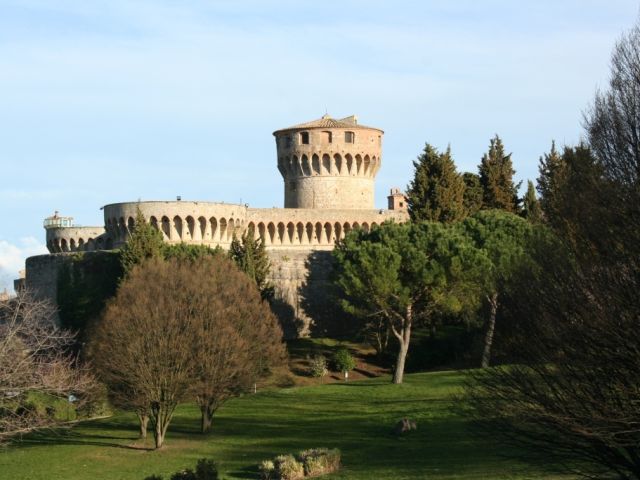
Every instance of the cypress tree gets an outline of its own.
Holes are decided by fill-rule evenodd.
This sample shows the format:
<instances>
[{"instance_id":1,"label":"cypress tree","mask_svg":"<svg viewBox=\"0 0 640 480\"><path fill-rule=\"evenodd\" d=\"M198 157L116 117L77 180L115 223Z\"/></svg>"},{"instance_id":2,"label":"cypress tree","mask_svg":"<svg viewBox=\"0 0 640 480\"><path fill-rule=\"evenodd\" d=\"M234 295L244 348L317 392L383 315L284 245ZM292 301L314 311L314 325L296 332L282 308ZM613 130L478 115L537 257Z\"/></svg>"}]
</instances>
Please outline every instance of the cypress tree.
<instances>
[{"instance_id":1,"label":"cypress tree","mask_svg":"<svg viewBox=\"0 0 640 480\"><path fill-rule=\"evenodd\" d=\"M483 191L483 203L485 208L506 210L511 213L517 213L519 200L517 195L517 191L520 184L514 184L513 177L515 173L512 166L511 154L505 154L503 143L497 134L490 141L490 146L488 152L483 155L479 168L479 173L480 181Z\"/></svg>"},{"instance_id":2,"label":"cypress tree","mask_svg":"<svg viewBox=\"0 0 640 480\"><path fill-rule=\"evenodd\" d=\"M427 143L424 148L423 152L413 163L415 169L414 177L407 189L408 205L410 217L414 222L423 221L453 222L462 219L465 215L464 198L465 185L461 176L457 171L451 153L450 147L442 154L436 148Z\"/></svg>"},{"instance_id":3,"label":"cypress tree","mask_svg":"<svg viewBox=\"0 0 640 480\"><path fill-rule=\"evenodd\" d=\"M523 199L523 208L521 213L523 218L527 219L531 222L536 223L540 222L542 218L542 213L540 203L537 198L534 185L532 181L528 180L527 186L527 190Z\"/></svg>"},{"instance_id":4,"label":"cypress tree","mask_svg":"<svg viewBox=\"0 0 640 480\"><path fill-rule=\"evenodd\" d=\"M565 162L562 155L558 152L554 141L552 141L551 149L549 153L545 153L539 160L539 176L537 180L537 189L540 196L540 204L542 211L546 213L554 208L557 202L557 198L560 194L560 190L562 190L567 174L567 170Z\"/></svg>"},{"instance_id":5,"label":"cypress tree","mask_svg":"<svg viewBox=\"0 0 640 480\"><path fill-rule=\"evenodd\" d=\"M261 238L256 238L253 230L250 229L242 235L240 240L234 235L229 252L229 256L243 272L245 272L256 284L261 293L263 299L270 299L273 295L273 287L268 280L270 266L270 262L263 242Z\"/></svg>"},{"instance_id":6,"label":"cypress tree","mask_svg":"<svg viewBox=\"0 0 640 480\"><path fill-rule=\"evenodd\" d=\"M465 172L462 176L465 185L465 189L463 197L463 202L466 214L470 216L478 212L482 207L483 203L483 190L480 183L480 179L478 175L470 172Z\"/></svg>"},{"instance_id":7,"label":"cypress tree","mask_svg":"<svg viewBox=\"0 0 640 480\"><path fill-rule=\"evenodd\" d=\"M129 237L125 245L121 250L120 259L123 271L125 275L136 265L149 258L158 258L163 256L164 243L161 232L147 222L144 216L138 208L133 231L129 233Z\"/></svg>"}]
</instances>

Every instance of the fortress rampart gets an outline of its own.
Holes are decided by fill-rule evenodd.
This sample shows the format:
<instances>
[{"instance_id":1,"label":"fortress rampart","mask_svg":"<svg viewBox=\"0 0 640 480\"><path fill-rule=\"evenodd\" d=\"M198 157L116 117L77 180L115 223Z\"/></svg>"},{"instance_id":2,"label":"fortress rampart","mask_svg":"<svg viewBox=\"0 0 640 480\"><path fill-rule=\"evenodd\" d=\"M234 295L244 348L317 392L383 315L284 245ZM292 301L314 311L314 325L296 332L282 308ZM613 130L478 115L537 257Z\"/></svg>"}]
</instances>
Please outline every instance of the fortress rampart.
<instances>
[{"instance_id":1,"label":"fortress rampart","mask_svg":"<svg viewBox=\"0 0 640 480\"><path fill-rule=\"evenodd\" d=\"M279 313L289 336L309 334L314 319L332 310L325 298L331 262L329 251L351 230L360 228L367 231L386 221L404 222L408 219L405 196L397 189L392 190L387 209L374 209L374 191L375 177L381 165L382 130L359 125L355 116L337 120L325 115L320 119L274 132L277 148L277 166L284 179L284 208L251 208L247 205L196 201L146 201L115 203L104 206L104 227L81 227L73 225L73 218L55 215L46 219L47 246L52 255L33 257L27 260L26 285L40 296L56 300L56 277L69 252L109 250L122 247L134 228L138 211L160 232L167 243L200 244L228 249L234 237L251 230L264 242L271 261L271 278L276 290L275 308Z\"/></svg>"}]
</instances>

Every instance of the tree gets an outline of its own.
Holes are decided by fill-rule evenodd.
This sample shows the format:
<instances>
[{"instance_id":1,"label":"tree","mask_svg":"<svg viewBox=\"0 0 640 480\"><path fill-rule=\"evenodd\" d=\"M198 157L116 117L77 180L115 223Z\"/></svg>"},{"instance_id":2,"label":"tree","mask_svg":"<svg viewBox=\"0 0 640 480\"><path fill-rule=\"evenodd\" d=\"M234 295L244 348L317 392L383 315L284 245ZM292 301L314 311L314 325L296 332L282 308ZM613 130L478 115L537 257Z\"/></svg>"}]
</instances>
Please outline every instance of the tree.
<instances>
[{"instance_id":1,"label":"tree","mask_svg":"<svg viewBox=\"0 0 640 480\"><path fill-rule=\"evenodd\" d=\"M535 189L534 185L532 181L528 180L527 185L527 190L523 199L523 206L521 216L534 223L539 223L542 219L542 211L540 205L540 203L537 198Z\"/></svg>"},{"instance_id":2,"label":"tree","mask_svg":"<svg viewBox=\"0 0 640 480\"><path fill-rule=\"evenodd\" d=\"M484 369L489 365L500 295L513 274L523 263L527 261L526 254L528 239L531 234L531 225L521 218L509 213L496 210L486 210L466 219L462 226L466 234L472 238L477 248L482 249L490 261L490 268L485 272L483 283L486 290L485 297L489 306L489 317L486 322L486 329L481 365Z\"/></svg>"},{"instance_id":3,"label":"tree","mask_svg":"<svg viewBox=\"0 0 640 480\"><path fill-rule=\"evenodd\" d=\"M152 258L159 258L163 256L164 241L160 231L147 222L139 208L137 211L133 230L129 234L127 241L121 251L120 257L123 271L126 275L134 266L143 262L144 260Z\"/></svg>"},{"instance_id":4,"label":"tree","mask_svg":"<svg viewBox=\"0 0 640 480\"><path fill-rule=\"evenodd\" d=\"M194 395L203 412L202 427L208 429L216 409L231 395L239 392L284 354L279 326L268 308L262 301L253 283L221 255L201 257L197 262L151 259L133 268L121 285L116 296L109 304L93 335L91 354L101 376L112 392L134 392L135 407L143 407L148 402L156 449L162 446L176 406L184 399Z\"/></svg>"},{"instance_id":5,"label":"tree","mask_svg":"<svg viewBox=\"0 0 640 480\"><path fill-rule=\"evenodd\" d=\"M365 321L372 317L383 317L398 342L398 350L393 383L402 383L406 357L410 344L412 328L416 322L430 323L436 311L458 312L477 298L477 287L484 272L488 267L488 260L467 238L454 228L438 223L406 224L399 225L390 223L368 232L360 230L350 232L343 241L333 252L336 264L335 281L341 293L341 304L346 311Z\"/></svg>"},{"instance_id":6,"label":"tree","mask_svg":"<svg viewBox=\"0 0 640 480\"><path fill-rule=\"evenodd\" d=\"M539 162L539 176L537 180L537 189L540 196L540 205L543 212L545 213L553 208L552 206L558 202L555 197L558 193L559 189L564 181L565 165L561 154L556 149L555 141L552 141L551 148L549 152L540 157Z\"/></svg>"},{"instance_id":7,"label":"tree","mask_svg":"<svg viewBox=\"0 0 640 480\"><path fill-rule=\"evenodd\" d=\"M356 362L355 360L347 348L343 347L336 351L333 357L333 363L337 371L342 372L344 375L345 381L348 380L348 373L356 367Z\"/></svg>"},{"instance_id":8,"label":"tree","mask_svg":"<svg viewBox=\"0 0 640 480\"><path fill-rule=\"evenodd\" d=\"M230 257L242 271L246 273L256 284L264 299L269 299L273 297L274 289L268 279L270 268L270 261L265 248L264 242L261 237L256 238L254 230L248 229L242 236L240 240L234 235L229 252Z\"/></svg>"},{"instance_id":9,"label":"tree","mask_svg":"<svg viewBox=\"0 0 640 480\"><path fill-rule=\"evenodd\" d=\"M621 188L637 189L640 177L640 96L640 22L637 21L633 28L618 41L613 51L611 62L609 85L607 90L597 92L593 103L584 116L584 126L588 136L588 141L595 155L605 168L605 174L618 182Z\"/></svg>"},{"instance_id":10,"label":"tree","mask_svg":"<svg viewBox=\"0 0 640 480\"><path fill-rule=\"evenodd\" d=\"M518 199L517 192L520 184L514 184L513 177L515 173L512 166L511 154L505 154L503 143L497 134L491 139L488 152L483 155L479 168L479 173L480 181L483 191L483 204L485 208L494 209L500 209L512 213L517 213L519 200Z\"/></svg>"},{"instance_id":11,"label":"tree","mask_svg":"<svg viewBox=\"0 0 640 480\"><path fill-rule=\"evenodd\" d=\"M462 176L465 186L463 198L463 204L467 215L473 215L483 207L483 191L479 176L473 173L465 172Z\"/></svg>"},{"instance_id":12,"label":"tree","mask_svg":"<svg viewBox=\"0 0 640 480\"><path fill-rule=\"evenodd\" d=\"M272 368L283 364L286 356L281 329L267 302L262 299L254 281L242 272L228 259L220 256L193 265L189 268L200 280L196 295L191 295L191 305L195 312L202 312L202 318L196 325L194 347L197 377L192 389L201 410L201 432L210 431L215 412L228 398L247 391Z\"/></svg>"},{"instance_id":13,"label":"tree","mask_svg":"<svg viewBox=\"0 0 640 480\"><path fill-rule=\"evenodd\" d=\"M52 415L43 414L29 404L29 395L36 394L52 401L62 401L67 403L70 398L75 399L74 405L76 410L92 400L92 396L96 390L95 380L86 366L79 362L76 356L69 352L76 339L71 332L58 328L53 318L55 307L46 301L36 299L27 292L22 292L16 297L0 303L0 443L7 441L15 436L34 430L61 424L61 420Z\"/></svg>"},{"instance_id":14,"label":"tree","mask_svg":"<svg viewBox=\"0 0 640 480\"><path fill-rule=\"evenodd\" d=\"M453 222L463 218L465 214L463 199L465 188L462 178L457 171L452 157L450 147L442 154L436 148L426 143L423 152L413 164L415 169L414 177L407 189L408 207L412 221L430 221Z\"/></svg>"},{"instance_id":15,"label":"tree","mask_svg":"<svg viewBox=\"0 0 640 480\"><path fill-rule=\"evenodd\" d=\"M593 107L584 117L590 144L564 149L558 175L544 175L551 182L553 195L543 194L545 218L556 237L538 234L530 246L535 268L525 268L518 272L512 284L510 316L517 320L509 343L514 364L508 368L490 369L475 375L467 391L470 406L481 424L491 423L491 436L500 435L512 445L516 440L547 460L561 461L569 468L588 478L640 479L640 415L637 407L640 402L640 330L638 326L640 307L640 184L638 177L638 127L640 40L638 23L630 33L622 37L613 54L610 89L597 93Z\"/></svg>"}]
</instances>

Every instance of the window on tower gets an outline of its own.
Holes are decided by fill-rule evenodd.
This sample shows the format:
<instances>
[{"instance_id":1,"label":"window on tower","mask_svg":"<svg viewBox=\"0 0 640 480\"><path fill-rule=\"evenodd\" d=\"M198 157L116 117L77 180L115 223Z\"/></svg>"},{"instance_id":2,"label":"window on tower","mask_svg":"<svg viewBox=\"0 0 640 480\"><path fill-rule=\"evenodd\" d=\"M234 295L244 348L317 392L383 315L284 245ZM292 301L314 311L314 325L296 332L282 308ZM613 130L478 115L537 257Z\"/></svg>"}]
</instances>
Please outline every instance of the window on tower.
<instances>
[{"instance_id":1,"label":"window on tower","mask_svg":"<svg viewBox=\"0 0 640 480\"><path fill-rule=\"evenodd\" d=\"M309 132L301 132L300 135L300 143L303 144L309 144Z\"/></svg>"},{"instance_id":2,"label":"window on tower","mask_svg":"<svg viewBox=\"0 0 640 480\"><path fill-rule=\"evenodd\" d=\"M354 143L355 137L354 132L347 131L346 133L345 131L345 143Z\"/></svg>"}]
</instances>

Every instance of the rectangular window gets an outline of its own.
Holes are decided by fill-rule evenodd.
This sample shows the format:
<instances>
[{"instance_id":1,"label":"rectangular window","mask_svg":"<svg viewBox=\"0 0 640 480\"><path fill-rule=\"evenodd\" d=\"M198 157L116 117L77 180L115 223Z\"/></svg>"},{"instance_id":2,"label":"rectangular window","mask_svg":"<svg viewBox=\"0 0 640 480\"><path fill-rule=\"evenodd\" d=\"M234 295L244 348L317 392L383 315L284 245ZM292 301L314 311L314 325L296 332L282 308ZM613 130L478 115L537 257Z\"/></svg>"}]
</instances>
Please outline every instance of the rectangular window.
<instances>
[{"instance_id":1,"label":"rectangular window","mask_svg":"<svg viewBox=\"0 0 640 480\"><path fill-rule=\"evenodd\" d=\"M291 143L292 141L291 136L286 136L285 139L285 145L287 148L291 147Z\"/></svg>"},{"instance_id":2,"label":"rectangular window","mask_svg":"<svg viewBox=\"0 0 640 480\"><path fill-rule=\"evenodd\" d=\"M301 132L300 135L300 143L303 144L309 144L309 132Z\"/></svg>"},{"instance_id":3,"label":"rectangular window","mask_svg":"<svg viewBox=\"0 0 640 480\"><path fill-rule=\"evenodd\" d=\"M355 137L354 132L350 132L349 131L345 132L345 143L354 143L354 141Z\"/></svg>"}]
</instances>

